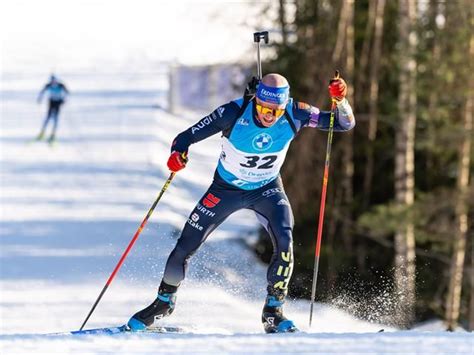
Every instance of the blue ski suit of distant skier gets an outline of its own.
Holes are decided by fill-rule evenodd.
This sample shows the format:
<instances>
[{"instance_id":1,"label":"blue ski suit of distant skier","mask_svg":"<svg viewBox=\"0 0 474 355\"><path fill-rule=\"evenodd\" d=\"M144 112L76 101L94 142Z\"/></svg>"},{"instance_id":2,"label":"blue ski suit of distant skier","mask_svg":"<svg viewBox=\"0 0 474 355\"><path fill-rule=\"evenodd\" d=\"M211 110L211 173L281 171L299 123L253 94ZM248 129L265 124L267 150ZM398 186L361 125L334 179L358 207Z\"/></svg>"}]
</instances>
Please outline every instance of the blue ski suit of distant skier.
<instances>
[{"instance_id":1,"label":"blue ski suit of distant skier","mask_svg":"<svg viewBox=\"0 0 474 355\"><path fill-rule=\"evenodd\" d=\"M59 114L61 105L63 104L69 92L65 85L57 80L57 78L53 75L52 75L49 82L46 84L39 94L37 102L41 102L44 93L47 93L49 97L49 102L48 111L43 123L40 133L36 139L42 139L49 121L52 119L53 121L53 127L51 132L50 141L54 140L56 134L58 123Z\"/></svg>"},{"instance_id":2,"label":"blue ski suit of distant skier","mask_svg":"<svg viewBox=\"0 0 474 355\"><path fill-rule=\"evenodd\" d=\"M213 182L189 216L181 235L167 262L163 279L164 284L178 287L185 277L188 260L215 228L234 212L241 209L253 210L261 223L270 235L274 248L267 274L267 290L269 294L281 293L286 294L293 267L292 234L294 221L289 201L285 193L280 176L280 170L291 142L302 128L309 127L327 130L329 126L330 112L322 112L317 108L303 102L298 102L289 97L284 114L272 127L264 127L256 120L256 101L252 100L242 107L246 102L241 98L221 106L175 138L171 150L183 153L193 144L220 132L222 133L222 149ZM349 102L345 98L336 109L334 131L346 131L354 128L355 122Z\"/></svg>"}]
</instances>

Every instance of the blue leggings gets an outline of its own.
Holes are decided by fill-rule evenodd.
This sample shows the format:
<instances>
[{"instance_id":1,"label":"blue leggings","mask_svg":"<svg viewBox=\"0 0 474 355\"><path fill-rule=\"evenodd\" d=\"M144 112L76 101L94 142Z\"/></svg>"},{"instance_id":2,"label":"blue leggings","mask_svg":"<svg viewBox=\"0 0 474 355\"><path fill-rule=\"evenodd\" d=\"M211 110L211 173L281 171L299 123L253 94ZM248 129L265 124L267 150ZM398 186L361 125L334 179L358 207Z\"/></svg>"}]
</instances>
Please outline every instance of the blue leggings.
<instances>
[{"instance_id":1,"label":"blue leggings","mask_svg":"<svg viewBox=\"0 0 474 355\"><path fill-rule=\"evenodd\" d=\"M60 108L63 102L62 100L50 100L49 103L48 111L47 116L44 121L41 131L44 132L47 126L50 119L54 120L53 121L53 124L52 135L55 135L57 128L58 123L58 119Z\"/></svg>"},{"instance_id":2,"label":"blue leggings","mask_svg":"<svg viewBox=\"0 0 474 355\"><path fill-rule=\"evenodd\" d=\"M163 278L163 282L169 285L178 287L185 277L188 261L212 231L218 227L224 220L234 212L241 209L249 209L255 212L260 222L268 232L271 238L273 246L273 254L267 272L267 279L268 283L267 290L270 294L286 294L293 267L292 233L294 222L292 211L281 181L280 177L260 188L247 191L232 186L227 183L216 173L212 184L191 213L175 246L168 259Z\"/></svg>"}]
</instances>

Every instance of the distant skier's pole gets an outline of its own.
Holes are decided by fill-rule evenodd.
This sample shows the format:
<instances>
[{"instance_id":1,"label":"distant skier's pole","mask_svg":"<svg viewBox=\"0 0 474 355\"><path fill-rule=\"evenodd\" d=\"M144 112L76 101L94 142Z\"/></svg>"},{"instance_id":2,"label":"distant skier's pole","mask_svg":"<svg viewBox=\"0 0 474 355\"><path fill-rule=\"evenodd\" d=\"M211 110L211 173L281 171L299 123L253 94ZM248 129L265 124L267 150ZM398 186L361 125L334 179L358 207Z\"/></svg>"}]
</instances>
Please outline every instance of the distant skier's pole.
<instances>
[{"instance_id":1,"label":"distant skier's pole","mask_svg":"<svg viewBox=\"0 0 474 355\"><path fill-rule=\"evenodd\" d=\"M161 191L151 207L148 212L129 244L109 278L94 304L79 330L82 331L88 320L92 314L96 307L117 273L121 266L134 244L146 224L148 220L162 196L169 186L176 173L172 172L165 183Z\"/></svg>"},{"instance_id":2,"label":"distant skier's pole","mask_svg":"<svg viewBox=\"0 0 474 355\"><path fill-rule=\"evenodd\" d=\"M254 35L254 40L257 44L257 79L261 81L262 75L261 61L260 52L260 41L262 38L267 45L269 41L269 36L268 31L263 31L261 32L255 32Z\"/></svg>"},{"instance_id":3,"label":"distant skier's pole","mask_svg":"<svg viewBox=\"0 0 474 355\"><path fill-rule=\"evenodd\" d=\"M334 119L336 106L337 102L333 97L332 100L330 119L325 162L325 166L323 178L320 206L319 219L317 235L317 241L315 251L314 271L313 276L312 290L311 297L310 310L309 327L312 323L313 307L315 299L317 279L318 275L320 253L325 207L327 187L329 174L330 158L332 142L334 123ZM339 79L339 71L336 71L334 79Z\"/></svg>"}]
</instances>

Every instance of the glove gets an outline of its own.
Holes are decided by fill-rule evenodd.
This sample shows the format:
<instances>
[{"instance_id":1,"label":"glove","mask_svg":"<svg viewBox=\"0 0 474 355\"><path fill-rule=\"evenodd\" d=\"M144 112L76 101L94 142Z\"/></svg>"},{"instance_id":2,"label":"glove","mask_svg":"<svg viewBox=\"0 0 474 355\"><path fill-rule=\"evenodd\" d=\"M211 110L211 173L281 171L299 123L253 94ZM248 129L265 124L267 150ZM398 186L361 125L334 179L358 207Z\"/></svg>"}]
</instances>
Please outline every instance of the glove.
<instances>
[{"instance_id":1,"label":"glove","mask_svg":"<svg viewBox=\"0 0 474 355\"><path fill-rule=\"evenodd\" d=\"M175 172L177 172L181 170L185 167L188 160L185 153L181 153L176 151L173 151L170 156L168 160L167 165L170 171Z\"/></svg>"},{"instance_id":2,"label":"glove","mask_svg":"<svg viewBox=\"0 0 474 355\"><path fill-rule=\"evenodd\" d=\"M347 93L347 85L345 81L341 78L337 77L330 81L330 83L328 87L331 98L337 101L338 102L342 101L345 97Z\"/></svg>"}]
</instances>

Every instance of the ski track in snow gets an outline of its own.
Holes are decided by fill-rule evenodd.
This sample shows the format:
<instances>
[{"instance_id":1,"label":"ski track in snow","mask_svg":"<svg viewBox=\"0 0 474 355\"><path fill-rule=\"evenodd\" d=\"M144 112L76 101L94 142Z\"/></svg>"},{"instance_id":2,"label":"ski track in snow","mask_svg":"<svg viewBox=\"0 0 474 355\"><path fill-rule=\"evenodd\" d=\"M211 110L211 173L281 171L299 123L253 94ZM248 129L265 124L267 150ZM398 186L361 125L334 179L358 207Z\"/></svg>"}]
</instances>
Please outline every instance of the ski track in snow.
<instances>
[{"instance_id":1,"label":"ski track in snow","mask_svg":"<svg viewBox=\"0 0 474 355\"><path fill-rule=\"evenodd\" d=\"M184 111L175 117L155 105L165 105L166 91L162 74L145 73L114 78L116 86L107 88L106 83L90 76L76 74L73 81L66 81L73 94L61 113L58 144L52 147L43 142L30 142L39 129L46 107L36 105L35 99L42 82L23 82L20 89L8 90L14 79L4 84L1 100L1 163L0 316L0 352L4 354L25 353L63 353L112 354L171 352L266 353L364 353L473 354L473 335L467 332L417 331L401 331L357 320L340 310L321 304L316 304L312 329L308 329L309 302L305 301L288 301L285 312L301 327L302 333L266 335L260 323L260 314L265 292L265 266L257 260L249 246L255 241L258 222L250 211L242 211L232 216L214 233L191 260L188 277L180 289L176 311L163 324L181 326L189 331L184 334L121 334L113 336L49 336L44 334L78 329L104 284L160 190L169 173L166 166L170 143L178 133L200 118L200 114ZM188 167L177 175L162 199L116 278L87 324L91 328L124 324L133 313L153 300L167 258L191 210L210 184L220 149L217 135L191 147ZM377 333L383 327L387 332Z\"/></svg>"}]
</instances>

